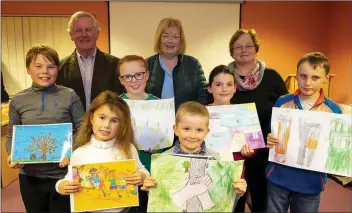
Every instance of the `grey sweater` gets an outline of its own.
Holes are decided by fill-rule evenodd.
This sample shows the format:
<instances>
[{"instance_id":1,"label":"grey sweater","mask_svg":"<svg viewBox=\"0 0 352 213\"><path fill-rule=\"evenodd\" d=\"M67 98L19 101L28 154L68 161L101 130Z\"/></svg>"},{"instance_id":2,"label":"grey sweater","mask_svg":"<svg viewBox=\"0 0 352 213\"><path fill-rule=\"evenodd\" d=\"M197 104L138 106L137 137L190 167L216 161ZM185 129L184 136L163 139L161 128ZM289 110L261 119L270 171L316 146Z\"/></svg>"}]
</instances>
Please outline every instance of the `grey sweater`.
<instances>
[{"instance_id":1,"label":"grey sweater","mask_svg":"<svg viewBox=\"0 0 352 213\"><path fill-rule=\"evenodd\" d=\"M18 93L11 100L9 106L9 125L6 143L6 149L9 154L11 153L12 141L13 125L33 125L44 124L67 123L73 123L73 129L78 130L84 114L84 109L79 97L77 95L72 89L58 85L54 85L47 88L43 88L33 85L33 86ZM60 179L64 177L67 172L67 168L59 168L59 163L46 163L42 164L26 164L20 171L21 174L43 178L49 178Z\"/></svg>"}]
</instances>

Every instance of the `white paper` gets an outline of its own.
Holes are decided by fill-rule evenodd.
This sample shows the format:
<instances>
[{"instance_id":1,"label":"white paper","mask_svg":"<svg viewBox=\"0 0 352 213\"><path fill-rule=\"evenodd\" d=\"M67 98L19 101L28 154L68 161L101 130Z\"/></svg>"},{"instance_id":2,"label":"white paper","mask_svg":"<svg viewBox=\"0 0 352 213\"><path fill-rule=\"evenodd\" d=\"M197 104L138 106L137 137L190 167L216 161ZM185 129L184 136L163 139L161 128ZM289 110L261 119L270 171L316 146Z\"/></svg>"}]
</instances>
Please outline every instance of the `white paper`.
<instances>
[{"instance_id":1,"label":"white paper","mask_svg":"<svg viewBox=\"0 0 352 213\"><path fill-rule=\"evenodd\" d=\"M297 110L296 109L278 108L274 107L272 112L271 131L279 140L279 144L270 149L269 160L274 162L293 167L344 176L352 176L352 136L351 115L345 115L332 113Z\"/></svg>"},{"instance_id":2,"label":"white paper","mask_svg":"<svg viewBox=\"0 0 352 213\"><path fill-rule=\"evenodd\" d=\"M173 126L175 123L175 112L174 97L169 99L151 100L134 100L124 99L130 108L132 118L132 123L134 127L135 135L139 150L145 150L154 149L156 150L168 147L172 145L174 137Z\"/></svg>"}]
</instances>

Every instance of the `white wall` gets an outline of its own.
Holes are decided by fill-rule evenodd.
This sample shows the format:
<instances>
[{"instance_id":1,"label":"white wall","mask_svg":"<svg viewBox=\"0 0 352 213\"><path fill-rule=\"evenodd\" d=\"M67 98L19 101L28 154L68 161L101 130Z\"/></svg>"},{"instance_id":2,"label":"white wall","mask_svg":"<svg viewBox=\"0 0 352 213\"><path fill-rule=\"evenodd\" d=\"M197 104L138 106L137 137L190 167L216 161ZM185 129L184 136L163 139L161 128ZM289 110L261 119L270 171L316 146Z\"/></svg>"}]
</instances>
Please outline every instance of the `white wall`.
<instances>
[{"instance_id":1,"label":"white wall","mask_svg":"<svg viewBox=\"0 0 352 213\"><path fill-rule=\"evenodd\" d=\"M229 54L228 44L231 37L239 27L240 17L240 3L211 3L161 2L110 2L110 32L111 54L120 57L129 54L135 54L140 55L146 58L154 54L153 49L153 44L155 32L158 24L161 19L167 17L179 18L184 27L187 45L186 50L186 54L196 57L202 65L207 79L210 72L215 66L222 64L227 65L232 59Z\"/></svg>"}]
</instances>

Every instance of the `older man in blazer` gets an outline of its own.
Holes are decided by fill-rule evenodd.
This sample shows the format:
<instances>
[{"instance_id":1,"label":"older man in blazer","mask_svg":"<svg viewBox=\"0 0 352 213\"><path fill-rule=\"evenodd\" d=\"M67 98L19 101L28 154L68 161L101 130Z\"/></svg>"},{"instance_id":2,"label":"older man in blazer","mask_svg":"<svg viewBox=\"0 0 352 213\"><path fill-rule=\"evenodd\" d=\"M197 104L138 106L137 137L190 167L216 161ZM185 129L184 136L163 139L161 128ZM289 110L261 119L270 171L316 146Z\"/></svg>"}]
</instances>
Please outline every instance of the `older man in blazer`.
<instances>
[{"instance_id":1,"label":"older man in blazer","mask_svg":"<svg viewBox=\"0 0 352 213\"><path fill-rule=\"evenodd\" d=\"M60 64L58 78L56 83L70 88L74 89L80 98L86 111L89 107L90 103L102 92L108 90L112 90L118 94L122 94L123 88L118 78L117 65L119 59L107 53L100 51L96 46L96 42L99 37L99 32L100 30L98 22L93 15L87 12L79 11L72 15L68 24L68 31L71 39L75 44L76 48L73 53L60 61Z\"/></svg>"}]
</instances>

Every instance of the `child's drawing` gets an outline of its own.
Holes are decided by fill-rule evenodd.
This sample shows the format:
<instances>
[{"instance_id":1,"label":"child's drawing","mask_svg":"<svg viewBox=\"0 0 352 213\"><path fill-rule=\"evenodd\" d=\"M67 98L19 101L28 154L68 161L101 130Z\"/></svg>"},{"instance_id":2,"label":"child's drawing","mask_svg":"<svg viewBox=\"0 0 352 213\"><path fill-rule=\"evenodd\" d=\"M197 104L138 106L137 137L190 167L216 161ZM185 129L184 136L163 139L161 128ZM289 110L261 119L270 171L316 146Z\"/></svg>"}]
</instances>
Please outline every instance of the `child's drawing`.
<instances>
[{"instance_id":1,"label":"child's drawing","mask_svg":"<svg viewBox=\"0 0 352 213\"><path fill-rule=\"evenodd\" d=\"M171 99L155 100L131 100L127 99L124 101L129 105L131 112L132 118L132 123L134 127L136 140L138 145L138 150L155 150L164 148L169 147L172 145L174 134L172 128L175 121L175 115L174 100L172 97Z\"/></svg>"},{"instance_id":2,"label":"child's drawing","mask_svg":"<svg viewBox=\"0 0 352 213\"><path fill-rule=\"evenodd\" d=\"M300 146L297 158L297 164L300 165L304 165L308 167L310 167L311 164L318 146L320 133L321 129L321 124L317 123L307 122L305 119L301 118L299 120L299 136Z\"/></svg>"},{"instance_id":3,"label":"child's drawing","mask_svg":"<svg viewBox=\"0 0 352 213\"><path fill-rule=\"evenodd\" d=\"M65 156L70 157L72 148L72 123L65 123L61 124L32 125L14 125L12 146L11 161L14 162L24 164L43 163L47 163L60 162Z\"/></svg>"},{"instance_id":4,"label":"child's drawing","mask_svg":"<svg viewBox=\"0 0 352 213\"><path fill-rule=\"evenodd\" d=\"M323 172L343 176L352 176L352 131L350 115L311 111L306 111L294 109L280 108L273 107L271 124L272 132L279 140L279 144L270 150L269 156L269 160L281 164L302 169Z\"/></svg>"},{"instance_id":5,"label":"child's drawing","mask_svg":"<svg viewBox=\"0 0 352 213\"><path fill-rule=\"evenodd\" d=\"M331 119L330 140L328 151L328 157L325 164L325 168L329 171L339 172L352 173L352 143L351 145L352 139L351 135L352 133L352 125L346 122L342 119L336 119L332 120Z\"/></svg>"},{"instance_id":6,"label":"child's drawing","mask_svg":"<svg viewBox=\"0 0 352 213\"><path fill-rule=\"evenodd\" d=\"M278 130L277 134L279 142L275 147L275 152L274 159L279 162L284 163L286 162L286 156L288 144L289 137L291 129L291 124L292 118L289 116L280 115L278 119Z\"/></svg>"},{"instance_id":7,"label":"child's drawing","mask_svg":"<svg viewBox=\"0 0 352 213\"><path fill-rule=\"evenodd\" d=\"M128 160L126 161L120 161L108 163L102 163L72 166L71 170L72 172L72 180L81 184L83 188L80 192L74 193L71 197L71 210L77 212L116 208L134 206L139 206L138 195L138 186L128 185L125 180L126 176L133 174L136 170L135 160Z\"/></svg>"},{"instance_id":8,"label":"child's drawing","mask_svg":"<svg viewBox=\"0 0 352 213\"><path fill-rule=\"evenodd\" d=\"M176 156L164 154L154 154L152 157L151 176L157 180L157 187L151 189L149 193L148 212L232 212L235 196L235 191L232 186L234 179L240 177L243 167L243 161L220 161L210 160L203 158L191 158L188 156Z\"/></svg>"},{"instance_id":9,"label":"child's drawing","mask_svg":"<svg viewBox=\"0 0 352 213\"><path fill-rule=\"evenodd\" d=\"M264 139L262 133L255 105L253 102L248 104L231 105L215 106L208 106L207 108L210 114L210 131L207 136L205 140L208 147L219 152L237 152L241 149L244 144L248 144L252 148L256 149L265 147Z\"/></svg>"}]
</instances>

